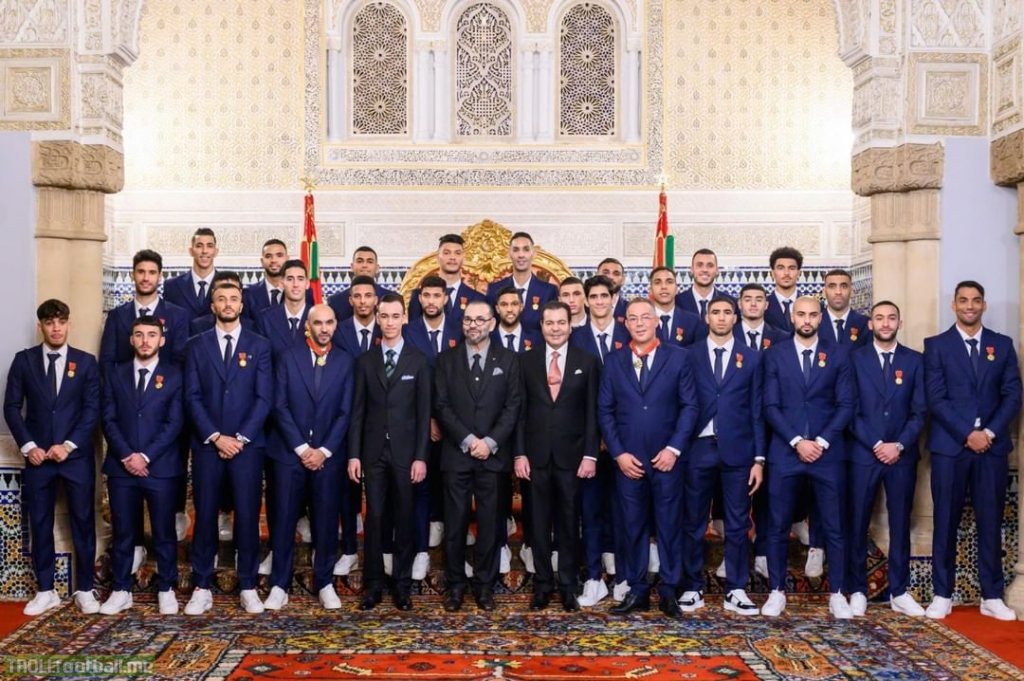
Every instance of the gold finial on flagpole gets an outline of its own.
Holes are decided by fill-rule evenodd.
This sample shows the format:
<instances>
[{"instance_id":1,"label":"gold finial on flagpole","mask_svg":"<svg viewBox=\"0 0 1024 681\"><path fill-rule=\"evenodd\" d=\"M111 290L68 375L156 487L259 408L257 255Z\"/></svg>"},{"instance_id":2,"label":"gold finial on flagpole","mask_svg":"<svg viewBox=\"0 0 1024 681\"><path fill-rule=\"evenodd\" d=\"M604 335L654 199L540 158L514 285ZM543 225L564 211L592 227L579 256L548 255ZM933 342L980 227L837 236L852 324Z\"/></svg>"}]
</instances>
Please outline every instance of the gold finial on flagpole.
<instances>
[{"instance_id":1,"label":"gold finial on flagpole","mask_svg":"<svg viewBox=\"0 0 1024 681\"><path fill-rule=\"evenodd\" d=\"M305 190L307 194L312 194L316 187L317 182L315 178L308 175L301 178L300 179L304 186Z\"/></svg>"}]
</instances>

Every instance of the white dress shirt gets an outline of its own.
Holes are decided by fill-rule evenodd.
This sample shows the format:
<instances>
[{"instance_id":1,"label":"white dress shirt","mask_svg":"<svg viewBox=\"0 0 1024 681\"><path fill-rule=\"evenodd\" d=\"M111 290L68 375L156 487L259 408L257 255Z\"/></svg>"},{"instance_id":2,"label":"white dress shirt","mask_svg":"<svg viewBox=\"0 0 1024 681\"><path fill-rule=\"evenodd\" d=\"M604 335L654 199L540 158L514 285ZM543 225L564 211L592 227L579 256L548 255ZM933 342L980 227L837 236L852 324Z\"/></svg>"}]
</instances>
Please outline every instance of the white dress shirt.
<instances>
[{"instance_id":1,"label":"white dress shirt","mask_svg":"<svg viewBox=\"0 0 1024 681\"><path fill-rule=\"evenodd\" d=\"M200 291L199 282L202 281L206 283L204 295L209 295L211 290L212 282L216 270L211 271L206 277L200 278L193 269L191 273L193 284L193 288L196 295L198 298Z\"/></svg>"},{"instance_id":2,"label":"white dress shirt","mask_svg":"<svg viewBox=\"0 0 1024 681\"><path fill-rule=\"evenodd\" d=\"M59 348L51 348L44 342L42 345L42 354L43 360L42 369L45 377L49 364L48 354L56 352L60 355L55 361L55 366L57 389L57 394L59 395L64 377L68 351L67 343ZM25 443L20 449L21 453L27 457L29 452L37 447L36 441L30 441ZM77 448L77 444L67 439L63 444L67 450L69 454Z\"/></svg>"},{"instance_id":3,"label":"white dress shirt","mask_svg":"<svg viewBox=\"0 0 1024 681\"><path fill-rule=\"evenodd\" d=\"M743 337L743 342L745 346L750 347L750 339L749 332L755 332L755 342L760 350L763 345L765 335L764 331L765 325L762 318L761 324L756 327L749 326L745 320L741 322L741 329Z\"/></svg>"},{"instance_id":4,"label":"white dress shirt","mask_svg":"<svg viewBox=\"0 0 1024 681\"><path fill-rule=\"evenodd\" d=\"M735 342L733 337L730 336L729 340L723 345L717 345L709 336L706 340L707 351L713 372L714 368L716 355L715 350L719 348L724 348L723 359L723 377L727 370L729 362L731 358ZM707 422L707 423L698 436L700 438L713 436L715 434L714 425L714 417Z\"/></svg>"},{"instance_id":5,"label":"white dress shirt","mask_svg":"<svg viewBox=\"0 0 1024 681\"><path fill-rule=\"evenodd\" d=\"M300 457L312 447L307 443L302 443L294 448L294 453ZM333 454L332 451L324 447L320 447L320 451L324 454L325 458L331 458ZM310 348L310 361L315 366L318 359L318 356Z\"/></svg>"},{"instance_id":6,"label":"white dress shirt","mask_svg":"<svg viewBox=\"0 0 1024 681\"><path fill-rule=\"evenodd\" d=\"M513 335L513 351L518 351L520 347L521 338L523 330L521 324L518 324L513 330L508 330L500 326L499 325L498 332L501 347L508 349L507 335Z\"/></svg>"},{"instance_id":7,"label":"white dress shirt","mask_svg":"<svg viewBox=\"0 0 1024 681\"><path fill-rule=\"evenodd\" d=\"M812 364L820 362L817 352L818 344L818 338L816 337L812 345L806 347L797 341L794 341L799 367L803 368L803 352L808 349L811 350L810 360ZM825 439L819 436L813 440L825 450L829 449L830 443ZM790 446L795 447L803 438L800 434L790 440Z\"/></svg>"},{"instance_id":8,"label":"white dress shirt","mask_svg":"<svg viewBox=\"0 0 1024 681\"><path fill-rule=\"evenodd\" d=\"M143 305L136 299L133 300L135 317L142 316L142 311L144 308L149 311L146 313L151 316L155 316L157 308L161 301L161 297L157 297L155 301L147 305Z\"/></svg>"},{"instance_id":9,"label":"white dress shirt","mask_svg":"<svg viewBox=\"0 0 1024 681\"><path fill-rule=\"evenodd\" d=\"M955 328L963 340L963 346L964 350L970 358L971 347L967 341L972 339L977 340L977 351L979 354L979 362L985 350L981 343L983 327L979 326L979 328L975 335L969 335L957 324ZM986 427L984 431L990 438L994 440L996 434ZM977 429L981 427L981 420L978 416L975 420L974 427Z\"/></svg>"},{"instance_id":10,"label":"white dress shirt","mask_svg":"<svg viewBox=\"0 0 1024 681\"><path fill-rule=\"evenodd\" d=\"M443 351L443 340L445 325L445 315L442 313L438 327L436 329L432 328L427 321L426 316L422 317L422 322L427 334L428 343L430 339L430 333L437 331L435 347L436 352L439 353Z\"/></svg>"}]
</instances>

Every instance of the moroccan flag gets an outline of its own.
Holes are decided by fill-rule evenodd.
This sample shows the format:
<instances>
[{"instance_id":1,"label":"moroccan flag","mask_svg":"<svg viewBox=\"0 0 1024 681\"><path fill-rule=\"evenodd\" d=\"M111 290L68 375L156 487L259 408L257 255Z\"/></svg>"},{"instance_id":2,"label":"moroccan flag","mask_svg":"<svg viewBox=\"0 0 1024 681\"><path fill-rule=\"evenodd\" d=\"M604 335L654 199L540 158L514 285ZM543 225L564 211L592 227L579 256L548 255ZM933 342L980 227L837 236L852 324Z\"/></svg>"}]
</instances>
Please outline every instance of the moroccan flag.
<instances>
[{"instance_id":1,"label":"moroccan flag","mask_svg":"<svg viewBox=\"0 0 1024 681\"><path fill-rule=\"evenodd\" d=\"M653 267L665 266L674 269L674 237L669 232L667 212L667 197L662 184L659 199L659 214L657 223L653 262Z\"/></svg>"},{"instance_id":2,"label":"moroccan flag","mask_svg":"<svg viewBox=\"0 0 1024 681\"><path fill-rule=\"evenodd\" d=\"M301 248L301 258L308 270L308 276L315 304L322 304L323 296L319 273L318 250L315 222L314 198L311 190L308 190L305 196L304 213L304 233Z\"/></svg>"}]
</instances>

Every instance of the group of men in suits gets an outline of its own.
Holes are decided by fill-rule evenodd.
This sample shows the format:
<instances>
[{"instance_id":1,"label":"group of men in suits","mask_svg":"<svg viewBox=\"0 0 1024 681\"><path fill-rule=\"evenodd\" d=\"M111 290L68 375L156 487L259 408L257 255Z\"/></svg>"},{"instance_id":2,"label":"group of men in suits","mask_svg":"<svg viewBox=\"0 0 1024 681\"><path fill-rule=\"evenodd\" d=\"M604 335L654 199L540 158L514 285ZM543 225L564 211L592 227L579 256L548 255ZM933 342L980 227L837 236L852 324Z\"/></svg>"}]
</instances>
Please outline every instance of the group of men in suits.
<instances>
[{"instance_id":1,"label":"group of men in suits","mask_svg":"<svg viewBox=\"0 0 1024 681\"><path fill-rule=\"evenodd\" d=\"M108 313L99 360L68 345L70 309L58 300L45 301L37 312L43 343L16 355L7 382L4 415L26 459L24 484L39 591L24 611L33 616L60 604L53 587L53 512L59 480L69 498L76 559L74 601L83 612L113 614L132 607L131 576L142 560L143 509L148 506L161 613L176 614L176 543L188 531L183 502L190 459L194 508L191 555L194 589L184 613L199 615L213 608L211 585L226 512L232 513L241 605L250 614L287 606L294 568L296 532L306 526L313 549L314 585L324 609L341 607L332 579L357 564L357 515L365 504L362 610L378 606L388 585L398 610L412 609L412 583L426 573L428 547L444 542L447 611L461 610L468 589L481 610L495 609L494 586L506 563L514 477L523 496L524 562L535 575L531 609L547 609L555 593L566 612L592 606L610 595L605 575L612 576L615 615L649 609L649 571L657 572L658 607L671 618L705 607L704 538L710 518L722 519L724 608L739 615L779 616L785 609L787 547L793 522L808 518L819 568L828 555L829 611L839 619L865 614L867 530L878 487L885 485L890 525L891 607L906 615L942 618L950 611L955 572L956 529L969 492L977 519L983 615L1014 619L1002 599L1000 520L1006 489L1010 423L1021 407L1021 383L1012 339L983 327L984 287L963 281L954 290L955 326L926 342L923 355L897 342L901 311L892 301L877 302L866 317L852 310L850 273L833 269L824 278L824 300L796 293L803 256L787 246L770 254L774 291L747 283L735 300L716 287L718 264L714 252L701 248L692 258L693 287L679 292L673 269L652 269L648 297L624 300L622 263L607 258L586 282L570 276L556 287L533 274L533 238L520 231L509 240L512 274L480 293L463 279L462 237L446 234L438 244L439 273L423 279L409 301L379 285L376 252L364 246L355 253L350 287L313 306L306 269L276 238L263 245L264 279L244 289L237 275L215 270L216 235L203 228L192 237L190 271L163 284L161 255L143 250L133 258L134 299ZM908 592L910 519L920 436L929 413L935 513L934 599L925 611ZM93 432L99 423L108 443L104 462L113 524L113 589L102 605L93 594ZM767 578L772 591L761 608L746 595L753 543L754 569ZM271 552L260 563L259 521L265 498ZM256 589L259 572L269 573L270 593L262 601Z\"/></svg>"}]
</instances>

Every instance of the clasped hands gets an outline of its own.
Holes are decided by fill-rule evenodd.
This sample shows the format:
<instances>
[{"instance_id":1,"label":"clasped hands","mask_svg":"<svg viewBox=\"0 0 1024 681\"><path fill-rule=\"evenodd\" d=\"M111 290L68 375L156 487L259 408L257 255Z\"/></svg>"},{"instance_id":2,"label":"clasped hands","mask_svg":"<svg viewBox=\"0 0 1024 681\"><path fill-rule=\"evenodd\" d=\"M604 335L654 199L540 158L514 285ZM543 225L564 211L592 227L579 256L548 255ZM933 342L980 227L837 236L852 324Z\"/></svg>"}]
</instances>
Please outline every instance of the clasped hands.
<instances>
[{"instance_id":1,"label":"clasped hands","mask_svg":"<svg viewBox=\"0 0 1024 681\"><path fill-rule=\"evenodd\" d=\"M622 472L627 478L636 480L644 476L645 473L641 461L631 453L625 452L614 459ZM674 452L667 448L663 448L658 453L651 461L653 468L661 472L670 472L676 463L678 457Z\"/></svg>"},{"instance_id":2,"label":"clasped hands","mask_svg":"<svg viewBox=\"0 0 1024 681\"><path fill-rule=\"evenodd\" d=\"M70 454L64 444L54 444L47 450L43 450L42 448L36 447L29 451L26 458L31 465L38 466L47 460L51 460L57 463L61 463L67 459Z\"/></svg>"}]
</instances>

